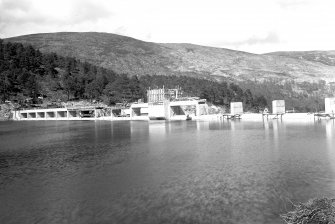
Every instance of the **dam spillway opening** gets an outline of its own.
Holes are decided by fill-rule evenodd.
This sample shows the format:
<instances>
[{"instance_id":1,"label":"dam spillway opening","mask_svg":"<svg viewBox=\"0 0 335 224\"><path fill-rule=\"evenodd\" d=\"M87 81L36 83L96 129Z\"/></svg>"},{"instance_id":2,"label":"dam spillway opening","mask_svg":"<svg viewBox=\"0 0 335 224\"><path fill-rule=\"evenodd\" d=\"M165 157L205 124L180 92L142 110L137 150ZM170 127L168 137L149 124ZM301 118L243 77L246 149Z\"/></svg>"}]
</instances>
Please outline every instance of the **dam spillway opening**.
<instances>
[{"instance_id":1,"label":"dam spillway opening","mask_svg":"<svg viewBox=\"0 0 335 224\"><path fill-rule=\"evenodd\" d=\"M46 112L46 118L55 118L56 117L55 112Z\"/></svg>"},{"instance_id":2,"label":"dam spillway opening","mask_svg":"<svg viewBox=\"0 0 335 224\"><path fill-rule=\"evenodd\" d=\"M28 118L36 118L36 113L34 112L30 112L32 113L28 113Z\"/></svg>"},{"instance_id":3,"label":"dam spillway opening","mask_svg":"<svg viewBox=\"0 0 335 224\"><path fill-rule=\"evenodd\" d=\"M170 107L171 109L171 116L181 115L185 115L185 112L181 106L172 106Z\"/></svg>"},{"instance_id":4,"label":"dam spillway opening","mask_svg":"<svg viewBox=\"0 0 335 224\"><path fill-rule=\"evenodd\" d=\"M37 118L45 118L45 113L43 112L37 112L36 115L37 113Z\"/></svg>"},{"instance_id":5,"label":"dam spillway opening","mask_svg":"<svg viewBox=\"0 0 335 224\"><path fill-rule=\"evenodd\" d=\"M67 111L58 111L57 113L57 117L60 118L66 118L67 116Z\"/></svg>"},{"instance_id":6,"label":"dam spillway opening","mask_svg":"<svg viewBox=\"0 0 335 224\"><path fill-rule=\"evenodd\" d=\"M69 117L69 118L78 117L77 112L78 111L68 111Z\"/></svg>"},{"instance_id":7,"label":"dam spillway opening","mask_svg":"<svg viewBox=\"0 0 335 224\"><path fill-rule=\"evenodd\" d=\"M26 113L21 113L20 116L21 114L21 118L27 119L28 118L28 114Z\"/></svg>"},{"instance_id":8,"label":"dam spillway opening","mask_svg":"<svg viewBox=\"0 0 335 224\"><path fill-rule=\"evenodd\" d=\"M141 108L132 108L133 117L134 116L141 116Z\"/></svg>"}]
</instances>

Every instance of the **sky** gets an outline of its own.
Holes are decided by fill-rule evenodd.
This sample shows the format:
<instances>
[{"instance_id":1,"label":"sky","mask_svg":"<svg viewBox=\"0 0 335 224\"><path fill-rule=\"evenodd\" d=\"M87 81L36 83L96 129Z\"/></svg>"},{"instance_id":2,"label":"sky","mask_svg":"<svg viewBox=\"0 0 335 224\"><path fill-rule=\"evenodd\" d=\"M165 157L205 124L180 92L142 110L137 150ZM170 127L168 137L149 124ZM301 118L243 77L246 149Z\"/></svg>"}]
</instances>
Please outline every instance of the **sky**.
<instances>
[{"instance_id":1,"label":"sky","mask_svg":"<svg viewBox=\"0 0 335 224\"><path fill-rule=\"evenodd\" d=\"M0 0L0 38L37 33L62 32L101 32L114 33L131 37L145 41L165 43L190 43L208 46L226 48L256 53L263 53L277 51L330 50L335 50L335 0L330 0Z\"/></svg>"}]
</instances>

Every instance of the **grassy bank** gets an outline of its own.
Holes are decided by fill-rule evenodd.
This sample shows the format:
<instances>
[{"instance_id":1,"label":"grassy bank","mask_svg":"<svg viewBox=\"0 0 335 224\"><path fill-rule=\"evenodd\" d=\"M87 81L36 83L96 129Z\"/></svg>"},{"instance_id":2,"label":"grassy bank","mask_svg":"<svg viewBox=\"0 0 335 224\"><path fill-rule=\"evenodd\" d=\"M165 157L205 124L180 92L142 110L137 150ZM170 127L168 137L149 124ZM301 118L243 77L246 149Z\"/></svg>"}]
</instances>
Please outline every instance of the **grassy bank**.
<instances>
[{"instance_id":1,"label":"grassy bank","mask_svg":"<svg viewBox=\"0 0 335 224\"><path fill-rule=\"evenodd\" d=\"M318 199L312 199L305 203L301 203L295 206L294 210L285 214L281 216L286 223L291 224L335 224L335 199L322 198Z\"/></svg>"}]
</instances>

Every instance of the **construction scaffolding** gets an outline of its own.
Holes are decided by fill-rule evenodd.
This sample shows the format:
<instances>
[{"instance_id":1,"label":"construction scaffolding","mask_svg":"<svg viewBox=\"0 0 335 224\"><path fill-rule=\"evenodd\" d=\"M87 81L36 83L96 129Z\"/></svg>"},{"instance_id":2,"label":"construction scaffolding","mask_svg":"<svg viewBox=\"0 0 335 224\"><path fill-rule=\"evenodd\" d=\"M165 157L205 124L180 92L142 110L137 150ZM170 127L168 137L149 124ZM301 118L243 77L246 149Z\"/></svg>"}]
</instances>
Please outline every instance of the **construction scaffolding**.
<instances>
[{"instance_id":1,"label":"construction scaffolding","mask_svg":"<svg viewBox=\"0 0 335 224\"><path fill-rule=\"evenodd\" d=\"M181 97L182 95L182 91L179 89L178 88L174 89L165 89L164 87L160 89L151 89L147 90L147 95L148 103L164 102L162 101L167 100L173 101Z\"/></svg>"}]
</instances>

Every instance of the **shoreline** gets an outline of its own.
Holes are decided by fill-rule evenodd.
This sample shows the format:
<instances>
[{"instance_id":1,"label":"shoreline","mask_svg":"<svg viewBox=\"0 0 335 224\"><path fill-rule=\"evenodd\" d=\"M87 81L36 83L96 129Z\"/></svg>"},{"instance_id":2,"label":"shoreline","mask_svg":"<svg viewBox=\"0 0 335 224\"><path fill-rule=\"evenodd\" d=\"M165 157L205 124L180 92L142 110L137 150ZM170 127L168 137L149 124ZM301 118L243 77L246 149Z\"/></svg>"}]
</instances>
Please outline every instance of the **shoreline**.
<instances>
[{"instance_id":1,"label":"shoreline","mask_svg":"<svg viewBox=\"0 0 335 224\"><path fill-rule=\"evenodd\" d=\"M326 120L330 120L330 118L324 117L317 117L312 113L288 113L278 116L271 114L263 116L263 114L259 113L245 113L241 115L240 119L228 119L223 117L223 114L218 114L195 116L189 116L193 119L190 120L205 121L224 121L222 120L229 121L239 121L237 120L246 121L256 121L254 122L267 120L269 121L271 120L290 121L303 121ZM39 121L43 120L48 121L92 121L99 120L122 121L150 121L149 117L147 116L120 117L107 116L99 117L35 117L19 118L15 119L13 115L13 118L9 119L4 119L0 118L0 121ZM174 121L187 120L187 115L176 115L178 116L173 116L168 119L164 119L167 121Z\"/></svg>"}]
</instances>

